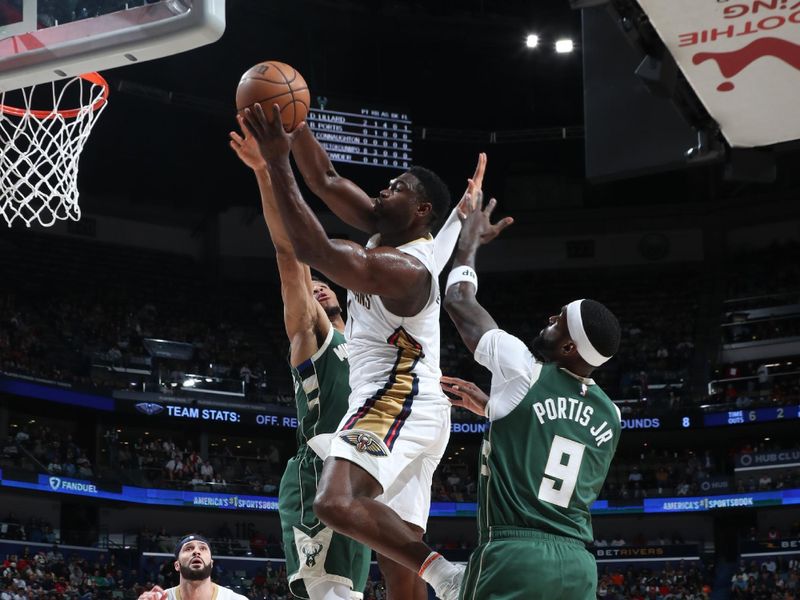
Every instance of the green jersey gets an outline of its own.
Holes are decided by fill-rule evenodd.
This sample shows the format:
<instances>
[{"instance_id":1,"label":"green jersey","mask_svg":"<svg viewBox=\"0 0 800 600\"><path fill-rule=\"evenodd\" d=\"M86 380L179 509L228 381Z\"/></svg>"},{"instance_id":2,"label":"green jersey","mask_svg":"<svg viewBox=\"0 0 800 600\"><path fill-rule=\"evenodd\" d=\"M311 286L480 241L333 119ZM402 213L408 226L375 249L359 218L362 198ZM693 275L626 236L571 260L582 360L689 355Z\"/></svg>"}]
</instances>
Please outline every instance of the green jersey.
<instances>
[{"instance_id":1,"label":"green jersey","mask_svg":"<svg viewBox=\"0 0 800 600\"><path fill-rule=\"evenodd\" d=\"M608 472L621 432L619 410L592 380L579 377L555 365L538 363L521 341L500 330L494 330L486 334L476 350L476 358L493 372L492 393L488 409L491 422L485 434L480 459L479 500L479 526L482 544L490 539L492 528L526 528L579 539L587 543L593 540L589 508L597 497Z\"/></svg>"},{"instance_id":2,"label":"green jersey","mask_svg":"<svg viewBox=\"0 0 800 600\"><path fill-rule=\"evenodd\" d=\"M342 418L347 411L350 392L347 343L344 335L331 326L325 341L314 355L296 367L291 368L294 385L298 424L296 433L298 446L303 447L308 440L319 434L336 432Z\"/></svg>"}]
</instances>

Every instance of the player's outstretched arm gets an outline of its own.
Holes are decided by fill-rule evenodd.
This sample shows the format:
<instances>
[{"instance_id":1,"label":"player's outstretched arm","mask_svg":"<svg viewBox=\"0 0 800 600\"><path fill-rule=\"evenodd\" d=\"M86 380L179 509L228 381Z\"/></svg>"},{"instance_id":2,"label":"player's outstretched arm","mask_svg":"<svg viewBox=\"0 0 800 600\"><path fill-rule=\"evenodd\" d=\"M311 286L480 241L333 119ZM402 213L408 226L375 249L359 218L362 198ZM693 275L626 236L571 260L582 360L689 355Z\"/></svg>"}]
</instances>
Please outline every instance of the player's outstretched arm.
<instances>
[{"instance_id":1,"label":"player's outstretched arm","mask_svg":"<svg viewBox=\"0 0 800 600\"><path fill-rule=\"evenodd\" d=\"M309 267L297 259L291 242L278 212L266 163L259 151L257 143L245 127L241 116L236 116L243 134L230 132L230 145L242 162L254 171L259 187L263 214L270 237L276 250L276 256L281 284L281 292L284 305L284 324L292 349L292 363L298 363L314 354L317 348L317 338L324 339L331 325L322 308L313 298L313 287Z\"/></svg>"},{"instance_id":2,"label":"player's outstretched arm","mask_svg":"<svg viewBox=\"0 0 800 600\"><path fill-rule=\"evenodd\" d=\"M434 239L434 252L437 269L438 276L451 257L461 230L461 221L477 208L477 198L482 189L482 184L486 165L487 157L486 153L480 153L474 174L468 181L467 188L458 205L454 208Z\"/></svg>"},{"instance_id":3,"label":"player's outstretched arm","mask_svg":"<svg viewBox=\"0 0 800 600\"><path fill-rule=\"evenodd\" d=\"M342 287L363 293L374 294L390 299L424 298L430 287L430 274L419 260L394 248L384 247L369 249L349 241L329 239L318 220L303 199L294 177L289 160L290 138L282 128L277 105L273 106L272 122L267 120L260 105L256 104L252 109L245 109L245 125L259 145L260 151L267 163L280 215L298 259L325 274ZM408 314L415 314L423 306L407 306Z\"/></svg>"},{"instance_id":4,"label":"player's outstretched arm","mask_svg":"<svg viewBox=\"0 0 800 600\"><path fill-rule=\"evenodd\" d=\"M305 123L301 123L291 135L292 143L292 152L299 170L306 184L312 192L316 195L343 221L349 225L370 234L377 233L372 201L368 194L352 181L339 175L335 169L327 153Z\"/></svg>"},{"instance_id":5,"label":"player's outstretched arm","mask_svg":"<svg viewBox=\"0 0 800 600\"><path fill-rule=\"evenodd\" d=\"M473 354L482 336L489 330L497 328L497 324L485 308L479 304L476 297L477 285L477 276L474 277L474 284L470 279L474 275L475 259L479 246L493 239L504 229L513 223L513 218L507 217L495 224L490 223L490 216L496 205L496 201L492 198L485 209L474 210L464 221L456 252L452 271L448 281L461 280L447 286L444 302L444 306L469 351ZM481 194L479 205L483 203Z\"/></svg>"}]
</instances>

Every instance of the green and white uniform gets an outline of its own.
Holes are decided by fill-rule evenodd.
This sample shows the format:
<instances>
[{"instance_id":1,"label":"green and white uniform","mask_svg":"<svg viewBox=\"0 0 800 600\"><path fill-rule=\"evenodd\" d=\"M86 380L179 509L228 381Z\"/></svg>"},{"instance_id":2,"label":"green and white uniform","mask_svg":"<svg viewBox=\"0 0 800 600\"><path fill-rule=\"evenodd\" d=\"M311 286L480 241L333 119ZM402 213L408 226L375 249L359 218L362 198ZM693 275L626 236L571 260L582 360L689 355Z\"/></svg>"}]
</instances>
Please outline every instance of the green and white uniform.
<instances>
[{"instance_id":1,"label":"green and white uniform","mask_svg":"<svg viewBox=\"0 0 800 600\"><path fill-rule=\"evenodd\" d=\"M531 600L550 598L565 600L595 600L597 574L594 558L584 547L593 540L589 508L596 498L607 475L621 432L619 410L592 380L580 377L554 365L538 363L522 341L496 328L482 337L475 351L475 359L493 372L492 387L487 412L491 422L485 433L480 460L479 499L479 545L471 555L461 592L461 600Z\"/></svg>"},{"instance_id":2,"label":"green and white uniform","mask_svg":"<svg viewBox=\"0 0 800 600\"><path fill-rule=\"evenodd\" d=\"M298 452L288 463L280 484L279 505L283 543L291 592L297 597L308 598L307 588L323 581L331 581L348 585L356 592L362 592L365 586L370 564L370 550L365 546L335 532L323 525L312 511L323 462L307 443L316 436L334 433L347 410L350 391L347 344L344 336L332 326L324 343L312 357L291 370L294 381L298 423L297 432Z\"/></svg>"}]
</instances>

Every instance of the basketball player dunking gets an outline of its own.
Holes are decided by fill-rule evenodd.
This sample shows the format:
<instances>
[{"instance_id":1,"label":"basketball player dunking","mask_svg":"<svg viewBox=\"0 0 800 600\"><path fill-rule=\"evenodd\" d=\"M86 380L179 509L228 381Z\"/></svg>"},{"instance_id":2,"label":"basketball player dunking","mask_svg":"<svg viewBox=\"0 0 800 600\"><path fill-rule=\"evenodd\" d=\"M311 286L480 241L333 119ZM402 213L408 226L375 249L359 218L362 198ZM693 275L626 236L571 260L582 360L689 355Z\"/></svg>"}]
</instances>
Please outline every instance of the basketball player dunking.
<instances>
[{"instance_id":1,"label":"basketball player dunking","mask_svg":"<svg viewBox=\"0 0 800 600\"><path fill-rule=\"evenodd\" d=\"M350 241L330 240L299 192L290 164L291 139L282 128L277 106L269 122L259 104L245 111L245 120L267 163L280 213L298 258L349 290L347 331L351 373L350 409L330 445L314 507L317 516L331 528L364 543L412 572L420 572L433 554L422 540L429 512L431 479L450 437L449 403L439 386L439 323L440 301L437 277L439 270L431 231L449 208L450 198L444 183L432 172L417 166L398 177L370 203L365 227L375 234L365 248ZM425 588L416 584L408 590L388 590L393 599L424 599Z\"/></svg>"}]
</instances>

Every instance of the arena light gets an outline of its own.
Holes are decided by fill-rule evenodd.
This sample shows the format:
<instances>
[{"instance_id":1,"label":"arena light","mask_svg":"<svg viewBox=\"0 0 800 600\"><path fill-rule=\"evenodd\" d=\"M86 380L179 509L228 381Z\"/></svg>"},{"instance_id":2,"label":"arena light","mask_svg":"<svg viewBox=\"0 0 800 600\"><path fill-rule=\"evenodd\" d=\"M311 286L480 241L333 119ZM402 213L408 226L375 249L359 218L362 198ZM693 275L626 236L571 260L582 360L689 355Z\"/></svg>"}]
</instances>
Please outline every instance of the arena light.
<instances>
[{"instance_id":1,"label":"arena light","mask_svg":"<svg viewBox=\"0 0 800 600\"><path fill-rule=\"evenodd\" d=\"M556 41L555 46L555 52L562 54L571 53L574 49L574 42L570 39L561 39Z\"/></svg>"},{"instance_id":2,"label":"arena light","mask_svg":"<svg viewBox=\"0 0 800 600\"><path fill-rule=\"evenodd\" d=\"M527 35L525 43L527 48L536 48L539 43L539 39L538 35L534 34Z\"/></svg>"}]
</instances>

